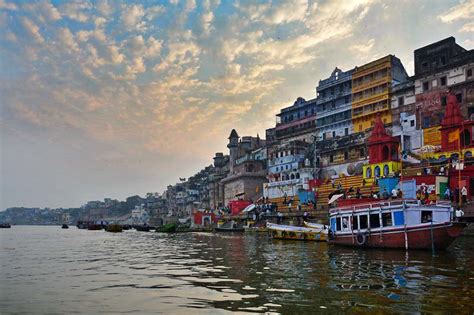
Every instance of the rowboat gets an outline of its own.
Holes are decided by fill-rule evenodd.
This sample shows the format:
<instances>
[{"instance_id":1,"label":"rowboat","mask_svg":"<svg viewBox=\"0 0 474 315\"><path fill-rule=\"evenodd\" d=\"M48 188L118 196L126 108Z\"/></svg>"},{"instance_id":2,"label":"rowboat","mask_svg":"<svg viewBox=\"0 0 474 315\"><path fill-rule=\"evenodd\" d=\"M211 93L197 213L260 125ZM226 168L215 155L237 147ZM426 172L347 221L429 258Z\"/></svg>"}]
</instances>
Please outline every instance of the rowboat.
<instances>
[{"instance_id":1,"label":"rowboat","mask_svg":"<svg viewBox=\"0 0 474 315\"><path fill-rule=\"evenodd\" d=\"M334 244L361 247L390 248L419 249L446 249L461 233L466 224L452 222L453 210L449 202L439 201L433 205L420 205L417 200L401 200L384 201L366 204L357 204L349 206L330 209L330 222L329 243Z\"/></svg>"},{"instance_id":2,"label":"rowboat","mask_svg":"<svg viewBox=\"0 0 474 315\"><path fill-rule=\"evenodd\" d=\"M269 231L269 233L273 239L297 240L316 241L327 241L328 229L314 228L294 226L276 224L272 223L267 223L267 227Z\"/></svg>"},{"instance_id":3,"label":"rowboat","mask_svg":"<svg viewBox=\"0 0 474 315\"><path fill-rule=\"evenodd\" d=\"M122 226L118 224L111 224L109 225L104 229L108 232L117 233L119 233L123 231L123 230Z\"/></svg>"}]
</instances>

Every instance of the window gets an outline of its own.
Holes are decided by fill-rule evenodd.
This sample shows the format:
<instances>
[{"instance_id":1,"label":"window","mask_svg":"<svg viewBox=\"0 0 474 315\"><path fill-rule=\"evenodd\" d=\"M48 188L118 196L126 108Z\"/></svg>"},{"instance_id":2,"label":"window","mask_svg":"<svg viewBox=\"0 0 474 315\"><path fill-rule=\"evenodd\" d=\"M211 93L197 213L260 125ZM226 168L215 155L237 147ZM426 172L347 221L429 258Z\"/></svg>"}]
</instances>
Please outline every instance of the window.
<instances>
[{"instance_id":1,"label":"window","mask_svg":"<svg viewBox=\"0 0 474 315\"><path fill-rule=\"evenodd\" d=\"M441 104L442 106L446 106L447 104L447 96L442 96L441 99Z\"/></svg>"},{"instance_id":2,"label":"window","mask_svg":"<svg viewBox=\"0 0 474 315\"><path fill-rule=\"evenodd\" d=\"M442 86L446 86L447 82L446 76L442 77L440 79L440 85Z\"/></svg>"},{"instance_id":3,"label":"window","mask_svg":"<svg viewBox=\"0 0 474 315\"><path fill-rule=\"evenodd\" d=\"M349 218L348 216L344 216L343 218L342 216L342 229L345 230L349 229Z\"/></svg>"},{"instance_id":4,"label":"window","mask_svg":"<svg viewBox=\"0 0 474 315\"><path fill-rule=\"evenodd\" d=\"M360 227L358 228L363 229L367 229L368 225L367 215L362 215L358 216L359 218L359 223Z\"/></svg>"},{"instance_id":5,"label":"window","mask_svg":"<svg viewBox=\"0 0 474 315\"><path fill-rule=\"evenodd\" d=\"M349 135L349 128L345 128L345 134L346 136Z\"/></svg>"},{"instance_id":6,"label":"window","mask_svg":"<svg viewBox=\"0 0 474 315\"><path fill-rule=\"evenodd\" d=\"M427 223L432 221L432 211L421 211L421 223Z\"/></svg>"},{"instance_id":7,"label":"window","mask_svg":"<svg viewBox=\"0 0 474 315\"><path fill-rule=\"evenodd\" d=\"M339 216L337 219L337 223L336 230L339 231L341 230L341 219Z\"/></svg>"},{"instance_id":8,"label":"window","mask_svg":"<svg viewBox=\"0 0 474 315\"><path fill-rule=\"evenodd\" d=\"M369 166L366 170L366 178L371 178L372 176L371 166L370 168Z\"/></svg>"},{"instance_id":9,"label":"window","mask_svg":"<svg viewBox=\"0 0 474 315\"><path fill-rule=\"evenodd\" d=\"M404 104L404 97L402 96L403 97L399 97L398 100L398 106L403 106Z\"/></svg>"},{"instance_id":10,"label":"window","mask_svg":"<svg viewBox=\"0 0 474 315\"><path fill-rule=\"evenodd\" d=\"M445 65L446 63L446 56L442 56L441 55L440 60L441 65Z\"/></svg>"},{"instance_id":11,"label":"window","mask_svg":"<svg viewBox=\"0 0 474 315\"><path fill-rule=\"evenodd\" d=\"M378 213L376 214L371 214L370 217L370 228L379 228L380 226L379 215Z\"/></svg>"},{"instance_id":12,"label":"window","mask_svg":"<svg viewBox=\"0 0 474 315\"><path fill-rule=\"evenodd\" d=\"M326 140L326 135L324 132L322 138L324 140Z\"/></svg>"},{"instance_id":13,"label":"window","mask_svg":"<svg viewBox=\"0 0 474 315\"><path fill-rule=\"evenodd\" d=\"M472 69L468 69L466 72L466 76L469 78L472 77Z\"/></svg>"},{"instance_id":14,"label":"window","mask_svg":"<svg viewBox=\"0 0 474 315\"><path fill-rule=\"evenodd\" d=\"M359 217L355 216L353 217L352 226L354 230L358 230L359 229L358 218Z\"/></svg>"},{"instance_id":15,"label":"window","mask_svg":"<svg viewBox=\"0 0 474 315\"><path fill-rule=\"evenodd\" d=\"M430 126L430 117L423 117L423 123L422 121L423 128L429 128Z\"/></svg>"},{"instance_id":16,"label":"window","mask_svg":"<svg viewBox=\"0 0 474 315\"><path fill-rule=\"evenodd\" d=\"M429 82L427 81L425 82L423 82L423 91L428 91L429 89Z\"/></svg>"},{"instance_id":17,"label":"window","mask_svg":"<svg viewBox=\"0 0 474 315\"><path fill-rule=\"evenodd\" d=\"M330 155L330 161L331 163L334 162L334 156L332 155Z\"/></svg>"},{"instance_id":18,"label":"window","mask_svg":"<svg viewBox=\"0 0 474 315\"><path fill-rule=\"evenodd\" d=\"M384 175L384 176L388 176L389 172L389 167L388 165L384 165L383 171Z\"/></svg>"},{"instance_id":19,"label":"window","mask_svg":"<svg viewBox=\"0 0 474 315\"><path fill-rule=\"evenodd\" d=\"M415 120L411 120L410 122L410 126L413 127L415 126Z\"/></svg>"},{"instance_id":20,"label":"window","mask_svg":"<svg viewBox=\"0 0 474 315\"><path fill-rule=\"evenodd\" d=\"M382 223L383 227L392 226L392 218L391 213L382 213Z\"/></svg>"},{"instance_id":21,"label":"window","mask_svg":"<svg viewBox=\"0 0 474 315\"><path fill-rule=\"evenodd\" d=\"M365 149L364 148L360 148L360 152L359 153L361 158L365 157Z\"/></svg>"},{"instance_id":22,"label":"window","mask_svg":"<svg viewBox=\"0 0 474 315\"><path fill-rule=\"evenodd\" d=\"M332 137L335 138L336 137L336 133L334 130L332 133Z\"/></svg>"},{"instance_id":23,"label":"window","mask_svg":"<svg viewBox=\"0 0 474 315\"><path fill-rule=\"evenodd\" d=\"M462 93L458 93L457 95L456 93L456 96L458 103L462 103Z\"/></svg>"},{"instance_id":24,"label":"window","mask_svg":"<svg viewBox=\"0 0 474 315\"><path fill-rule=\"evenodd\" d=\"M375 177L379 177L380 175L380 167L378 166L377 165L374 169L374 175Z\"/></svg>"},{"instance_id":25,"label":"window","mask_svg":"<svg viewBox=\"0 0 474 315\"><path fill-rule=\"evenodd\" d=\"M346 152L348 151L344 152L344 159L347 160L348 160L349 156L348 152Z\"/></svg>"}]
</instances>

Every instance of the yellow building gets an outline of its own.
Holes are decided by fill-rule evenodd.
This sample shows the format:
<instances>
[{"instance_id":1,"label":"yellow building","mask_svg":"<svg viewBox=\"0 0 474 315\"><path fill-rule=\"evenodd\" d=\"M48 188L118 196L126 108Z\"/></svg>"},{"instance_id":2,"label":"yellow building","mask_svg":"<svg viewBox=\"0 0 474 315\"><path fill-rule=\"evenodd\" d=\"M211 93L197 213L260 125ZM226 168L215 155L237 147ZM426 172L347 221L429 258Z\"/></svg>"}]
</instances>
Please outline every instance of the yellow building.
<instances>
[{"instance_id":1,"label":"yellow building","mask_svg":"<svg viewBox=\"0 0 474 315\"><path fill-rule=\"evenodd\" d=\"M355 132L360 132L365 131L373 127L376 115L379 113L384 124L392 124L392 117L390 105L391 103L391 90L392 86L406 81L408 76L400 60L393 55L389 55L356 68L352 76L352 120Z\"/></svg>"}]
</instances>

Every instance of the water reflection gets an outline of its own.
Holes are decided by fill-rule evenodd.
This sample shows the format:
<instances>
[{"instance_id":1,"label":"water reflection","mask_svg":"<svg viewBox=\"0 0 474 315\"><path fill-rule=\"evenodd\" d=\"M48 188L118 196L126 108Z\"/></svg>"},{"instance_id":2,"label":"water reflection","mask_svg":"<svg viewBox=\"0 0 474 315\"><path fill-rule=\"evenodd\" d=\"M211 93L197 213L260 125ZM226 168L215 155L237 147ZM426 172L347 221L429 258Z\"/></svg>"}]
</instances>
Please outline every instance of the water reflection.
<instances>
[{"instance_id":1,"label":"water reflection","mask_svg":"<svg viewBox=\"0 0 474 315\"><path fill-rule=\"evenodd\" d=\"M325 243L286 242L268 239L265 235L219 234L196 233L171 235L128 231L121 234L112 234L71 229L65 231L55 227L16 227L8 232L1 232L0 260L2 268L0 274L0 308L8 311L46 313L152 312L183 313L190 309L194 312L217 313L229 311L295 313L314 313L319 310L363 313L370 312L449 312L472 313L470 298L473 293L473 239L465 238L458 241L450 251L437 253L435 257L428 251L368 250L329 246Z\"/></svg>"}]
</instances>

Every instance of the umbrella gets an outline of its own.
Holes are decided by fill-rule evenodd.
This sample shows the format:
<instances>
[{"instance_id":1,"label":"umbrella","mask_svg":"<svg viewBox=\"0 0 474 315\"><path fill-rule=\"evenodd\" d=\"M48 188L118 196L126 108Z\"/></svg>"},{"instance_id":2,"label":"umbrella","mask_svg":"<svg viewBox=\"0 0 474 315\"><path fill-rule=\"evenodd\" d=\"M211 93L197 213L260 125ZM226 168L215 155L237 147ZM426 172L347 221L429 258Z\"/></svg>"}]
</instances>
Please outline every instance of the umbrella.
<instances>
[{"instance_id":1,"label":"umbrella","mask_svg":"<svg viewBox=\"0 0 474 315\"><path fill-rule=\"evenodd\" d=\"M328 204L330 204L334 202L343 196L345 194L336 194L335 196L334 194L328 202Z\"/></svg>"}]
</instances>

